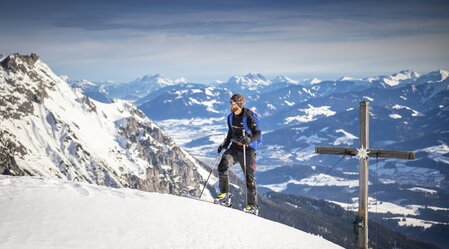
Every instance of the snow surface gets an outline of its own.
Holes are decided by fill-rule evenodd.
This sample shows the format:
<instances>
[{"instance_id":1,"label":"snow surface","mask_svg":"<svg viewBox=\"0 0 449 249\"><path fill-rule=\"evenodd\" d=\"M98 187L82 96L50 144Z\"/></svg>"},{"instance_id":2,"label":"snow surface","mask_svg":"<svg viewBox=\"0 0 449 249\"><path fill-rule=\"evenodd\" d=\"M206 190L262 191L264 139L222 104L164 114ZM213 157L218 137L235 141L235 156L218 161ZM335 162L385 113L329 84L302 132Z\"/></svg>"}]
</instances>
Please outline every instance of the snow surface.
<instances>
[{"instance_id":1,"label":"snow surface","mask_svg":"<svg viewBox=\"0 0 449 249\"><path fill-rule=\"evenodd\" d=\"M344 135L340 137L339 137L334 141L333 145L338 145L342 144L351 145L353 144L353 140L357 140L358 138L358 137L342 129L339 129L334 132L338 133L342 133Z\"/></svg>"},{"instance_id":2,"label":"snow surface","mask_svg":"<svg viewBox=\"0 0 449 249\"><path fill-rule=\"evenodd\" d=\"M435 190L419 187L411 187L413 188L409 188L407 189L415 192L419 192L431 194L437 194L437 191Z\"/></svg>"},{"instance_id":3,"label":"snow surface","mask_svg":"<svg viewBox=\"0 0 449 249\"><path fill-rule=\"evenodd\" d=\"M353 188L358 187L358 180L349 180L342 178L324 174L320 173L300 180L291 179L291 180L281 183L274 184L260 185L260 186L268 188L273 191L277 192L281 192L287 189L289 184L303 185L312 186L335 186Z\"/></svg>"},{"instance_id":4,"label":"snow surface","mask_svg":"<svg viewBox=\"0 0 449 249\"><path fill-rule=\"evenodd\" d=\"M2 215L0 222L0 248L17 249L27 248L40 249L63 248L67 249L78 248L108 248L193 248L197 249L226 248L318 248L342 248L322 238L281 224L235 210L188 198L165 194L151 193L128 189L115 189L102 186L71 182L65 182L35 177L20 177L0 176L0 211Z\"/></svg>"},{"instance_id":5,"label":"snow surface","mask_svg":"<svg viewBox=\"0 0 449 249\"><path fill-rule=\"evenodd\" d=\"M423 151L429 153L429 157L435 161L440 162L440 161L449 164L449 157L445 156L449 153L449 146L445 143L443 143L443 144L425 148L420 150L417 150L417 152L419 152Z\"/></svg>"},{"instance_id":6,"label":"snow surface","mask_svg":"<svg viewBox=\"0 0 449 249\"><path fill-rule=\"evenodd\" d=\"M414 117L419 116L424 116L423 114L409 107L397 104L392 107L392 108L397 110L401 109L405 109L411 112L412 112L412 116Z\"/></svg>"},{"instance_id":7,"label":"snow surface","mask_svg":"<svg viewBox=\"0 0 449 249\"><path fill-rule=\"evenodd\" d=\"M389 114L389 117L393 119L400 119L403 117L401 115L397 114Z\"/></svg>"},{"instance_id":8,"label":"snow surface","mask_svg":"<svg viewBox=\"0 0 449 249\"><path fill-rule=\"evenodd\" d=\"M414 205L401 206L397 204L390 202L381 201L371 197L368 197L368 209L370 213L388 213L404 215L419 215L419 210L418 212L419 207ZM339 205L347 210L356 211L358 210L358 197L356 197L351 199L352 203L345 203L328 200L329 201Z\"/></svg>"},{"instance_id":9,"label":"snow surface","mask_svg":"<svg viewBox=\"0 0 449 249\"><path fill-rule=\"evenodd\" d=\"M315 107L309 104L307 109L299 109L297 110L306 114L304 115L294 116L285 118L284 124L289 124L295 121L302 123L309 122L316 120L316 117L322 115L326 117L335 115L336 113L337 112L331 110L331 106L325 106Z\"/></svg>"},{"instance_id":10,"label":"snow surface","mask_svg":"<svg viewBox=\"0 0 449 249\"><path fill-rule=\"evenodd\" d=\"M225 117L219 118L204 118L181 119L167 119L162 121L158 121L157 125L178 144L185 147L193 156L205 156L215 152L219 145L222 143L226 136L227 132L227 127ZM206 136L209 136L209 142L195 146L190 146L186 147L185 145L197 139L200 139Z\"/></svg>"},{"instance_id":11,"label":"snow surface","mask_svg":"<svg viewBox=\"0 0 449 249\"><path fill-rule=\"evenodd\" d=\"M420 209L426 209L447 211L449 208L443 208L427 206L419 205L409 205L401 206L395 203L376 200L375 198L369 197L369 204L368 209L370 213L389 213L397 215L401 215L398 217L382 218L388 220L393 220L397 221L399 226L414 227L421 227L425 229L429 228L435 224L439 224L448 225L448 223L441 222L421 219L410 217L408 216L416 216L420 214ZM342 207L347 210L357 212L358 208L358 198L351 198L352 203L345 203L329 200L328 201L336 204ZM399 203L404 199L395 201Z\"/></svg>"},{"instance_id":12,"label":"snow surface","mask_svg":"<svg viewBox=\"0 0 449 249\"><path fill-rule=\"evenodd\" d=\"M314 78L310 80L309 83L310 84L312 85L321 83L322 81L316 78Z\"/></svg>"},{"instance_id":13,"label":"snow surface","mask_svg":"<svg viewBox=\"0 0 449 249\"><path fill-rule=\"evenodd\" d=\"M391 218L386 218L384 219L391 220L397 220L399 226L412 227L421 227L425 229L432 227L432 225L437 224L447 225L447 223L438 222L425 220L409 217L393 217Z\"/></svg>"},{"instance_id":14,"label":"snow surface","mask_svg":"<svg viewBox=\"0 0 449 249\"><path fill-rule=\"evenodd\" d=\"M337 80L338 81L352 81L359 80L352 77L348 76L344 76Z\"/></svg>"},{"instance_id":15,"label":"snow surface","mask_svg":"<svg viewBox=\"0 0 449 249\"><path fill-rule=\"evenodd\" d=\"M387 184L397 183L400 184L406 184L430 187L439 187L444 179L444 175L437 169L431 168L415 167L406 165L405 162L397 161L393 159L388 159L377 162L378 166L374 166L378 178L382 183ZM385 166L394 162L395 168L385 167ZM435 160L439 162L434 158L431 159ZM419 150L415 151L419 153Z\"/></svg>"},{"instance_id":16,"label":"snow surface","mask_svg":"<svg viewBox=\"0 0 449 249\"><path fill-rule=\"evenodd\" d=\"M400 81L412 80L416 80L419 76L419 74L413 71L409 70L405 70L398 73L384 77L383 80L385 83L391 86L396 86L400 84L402 82Z\"/></svg>"}]
</instances>

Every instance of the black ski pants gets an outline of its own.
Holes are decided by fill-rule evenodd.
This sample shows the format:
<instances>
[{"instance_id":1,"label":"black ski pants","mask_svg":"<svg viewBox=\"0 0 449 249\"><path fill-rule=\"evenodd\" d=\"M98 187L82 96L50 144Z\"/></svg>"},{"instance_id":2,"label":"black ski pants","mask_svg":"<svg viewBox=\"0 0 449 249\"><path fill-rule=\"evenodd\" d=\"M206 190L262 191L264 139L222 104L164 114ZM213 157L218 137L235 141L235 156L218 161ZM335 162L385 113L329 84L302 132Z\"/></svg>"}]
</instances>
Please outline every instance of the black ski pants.
<instances>
[{"instance_id":1,"label":"black ski pants","mask_svg":"<svg viewBox=\"0 0 449 249\"><path fill-rule=\"evenodd\" d=\"M247 205L257 205L257 195L256 184L254 176L254 173L256 169L256 151L251 149L246 149L246 173L245 171L243 161L243 149L235 148L231 146L231 148L227 149L223 155L221 160L218 166L219 178L219 186L221 193L229 192L228 169L238 162L245 173L246 177L247 197Z\"/></svg>"}]
</instances>

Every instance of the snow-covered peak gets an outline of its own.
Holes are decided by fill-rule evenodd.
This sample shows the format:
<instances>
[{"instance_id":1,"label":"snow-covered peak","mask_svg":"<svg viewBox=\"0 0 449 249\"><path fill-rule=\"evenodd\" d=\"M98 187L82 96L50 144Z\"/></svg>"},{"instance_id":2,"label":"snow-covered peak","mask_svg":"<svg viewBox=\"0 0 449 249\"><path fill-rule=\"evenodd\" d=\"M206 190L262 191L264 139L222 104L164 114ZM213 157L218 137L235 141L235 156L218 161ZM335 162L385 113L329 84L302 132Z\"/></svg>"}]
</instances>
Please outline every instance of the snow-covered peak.
<instances>
[{"instance_id":1,"label":"snow-covered peak","mask_svg":"<svg viewBox=\"0 0 449 249\"><path fill-rule=\"evenodd\" d=\"M185 248L208 249L260 248L307 249L313 248L334 249L341 247L325 239L282 224L236 210L193 199L166 194L149 193L131 189L112 189L97 185L29 177L0 176L0 211L2 215L2 238L7 238L4 248L14 249L23 248L63 248L67 249L94 248L120 249L125 248Z\"/></svg>"},{"instance_id":2,"label":"snow-covered peak","mask_svg":"<svg viewBox=\"0 0 449 249\"><path fill-rule=\"evenodd\" d=\"M176 79L175 78L174 83L179 84L185 83L189 83L189 80L183 77L181 77Z\"/></svg>"},{"instance_id":3,"label":"snow-covered peak","mask_svg":"<svg viewBox=\"0 0 449 249\"><path fill-rule=\"evenodd\" d=\"M48 66L40 60L38 55L33 53L30 55L24 55L14 54L10 55L0 62L0 103L3 103L0 107L0 118L5 117L13 117L18 118L25 114L33 112L33 102L40 102L48 96L48 90L52 90L56 85L67 85L67 83L62 80L52 72ZM11 107L7 107L10 103Z\"/></svg>"},{"instance_id":4,"label":"snow-covered peak","mask_svg":"<svg viewBox=\"0 0 449 249\"><path fill-rule=\"evenodd\" d=\"M409 82L414 82L419 76L420 75L416 72L412 70L404 70L397 73L387 76L381 77L381 80L385 83L390 86L394 86L398 85L402 82L408 81Z\"/></svg>"},{"instance_id":5,"label":"snow-covered peak","mask_svg":"<svg viewBox=\"0 0 449 249\"><path fill-rule=\"evenodd\" d=\"M322 82L320 79L316 78L312 78L309 82L309 84L314 85L314 84L318 84Z\"/></svg>"},{"instance_id":6,"label":"snow-covered peak","mask_svg":"<svg viewBox=\"0 0 449 249\"><path fill-rule=\"evenodd\" d=\"M38 61L40 61L40 59L38 55L34 53L31 53L31 55L21 55L17 53L8 56L2 60L1 59L1 63L4 68L11 69L17 69L22 65L26 64L24 65L31 67ZM22 66L21 69L25 69Z\"/></svg>"},{"instance_id":7,"label":"snow-covered peak","mask_svg":"<svg viewBox=\"0 0 449 249\"><path fill-rule=\"evenodd\" d=\"M266 79L262 74L250 72L249 74L248 72L248 74L243 77L245 77L249 79L256 80L262 80L266 81Z\"/></svg>"},{"instance_id":8,"label":"snow-covered peak","mask_svg":"<svg viewBox=\"0 0 449 249\"><path fill-rule=\"evenodd\" d=\"M243 84L250 84L267 85L271 84L271 81L267 80L263 75L254 73L248 73L247 75L241 76L242 75L232 76L228 81L228 83Z\"/></svg>"},{"instance_id":9,"label":"snow-covered peak","mask_svg":"<svg viewBox=\"0 0 449 249\"><path fill-rule=\"evenodd\" d=\"M157 85L155 84L162 86L173 85L174 83L174 81L166 77L162 74L157 74L153 75L146 75L137 79L130 83L137 83L151 85Z\"/></svg>"},{"instance_id":10,"label":"snow-covered peak","mask_svg":"<svg viewBox=\"0 0 449 249\"><path fill-rule=\"evenodd\" d=\"M446 80L449 76L449 72L445 70L441 70L441 69L439 70L430 72L426 74L424 74L417 80L421 83L426 83L424 82L431 83L437 83Z\"/></svg>"},{"instance_id":11,"label":"snow-covered peak","mask_svg":"<svg viewBox=\"0 0 449 249\"><path fill-rule=\"evenodd\" d=\"M416 81L420 76L418 73L412 70L403 70L399 72L389 75L384 75L372 77L364 78L363 80L370 82L370 83L377 82L381 84L385 87L386 86L393 87L397 86L401 84L408 84L416 82Z\"/></svg>"},{"instance_id":12,"label":"snow-covered peak","mask_svg":"<svg viewBox=\"0 0 449 249\"><path fill-rule=\"evenodd\" d=\"M295 84L295 85L299 83L299 81L295 80L292 79L286 76L280 75L277 76L271 80L274 83L282 83L291 84Z\"/></svg>"},{"instance_id":13,"label":"snow-covered peak","mask_svg":"<svg viewBox=\"0 0 449 249\"><path fill-rule=\"evenodd\" d=\"M135 101L146 96L152 92L165 87L184 83L188 81L184 78L180 78L176 80L172 80L168 78L161 74L157 74L153 75L146 75L128 83L126 83L111 87L110 90L111 95L116 98L121 98L129 100Z\"/></svg>"},{"instance_id":14,"label":"snow-covered peak","mask_svg":"<svg viewBox=\"0 0 449 249\"><path fill-rule=\"evenodd\" d=\"M401 74L407 76L409 78L415 78L415 79L420 77L420 74L413 70L403 70L398 73L393 75L397 75Z\"/></svg>"},{"instance_id":15,"label":"snow-covered peak","mask_svg":"<svg viewBox=\"0 0 449 249\"><path fill-rule=\"evenodd\" d=\"M336 81L355 81L358 80L354 78L349 76L344 76L340 78Z\"/></svg>"},{"instance_id":16,"label":"snow-covered peak","mask_svg":"<svg viewBox=\"0 0 449 249\"><path fill-rule=\"evenodd\" d=\"M227 84L232 86L233 85L237 85L243 88L250 90L257 90L264 87L271 85L272 83L271 81L266 79L263 75L254 73L248 73L247 75L241 76L242 75L233 76L228 80Z\"/></svg>"},{"instance_id":17,"label":"snow-covered peak","mask_svg":"<svg viewBox=\"0 0 449 249\"><path fill-rule=\"evenodd\" d=\"M47 77L52 77L54 76L59 79L49 68L46 64L42 62L37 54L33 53L29 55L23 55L16 53L8 56L1 60L1 65L0 69L6 73L12 72L17 73L26 73L32 70L39 70L46 73L51 73L51 75L47 75Z\"/></svg>"},{"instance_id":18,"label":"snow-covered peak","mask_svg":"<svg viewBox=\"0 0 449 249\"><path fill-rule=\"evenodd\" d=\"M436 71L439 72L442 77L441 81L442 80L444 80L448 78L449 76L449 71L443 70L439 69L441 70Z\"/></svg>"},{"instance_id":19,"label":"snow-covered peak","mask_svg":"<svg viewBox=\"0 0 449 249\"><path fill-rule=\"evenodd\" d=\"M313 78L305 78L300 80L299 83L299 84L306 85L314 85L318 84L322 82L321 80L315 77Z\"/></svg>"}]
</instances>

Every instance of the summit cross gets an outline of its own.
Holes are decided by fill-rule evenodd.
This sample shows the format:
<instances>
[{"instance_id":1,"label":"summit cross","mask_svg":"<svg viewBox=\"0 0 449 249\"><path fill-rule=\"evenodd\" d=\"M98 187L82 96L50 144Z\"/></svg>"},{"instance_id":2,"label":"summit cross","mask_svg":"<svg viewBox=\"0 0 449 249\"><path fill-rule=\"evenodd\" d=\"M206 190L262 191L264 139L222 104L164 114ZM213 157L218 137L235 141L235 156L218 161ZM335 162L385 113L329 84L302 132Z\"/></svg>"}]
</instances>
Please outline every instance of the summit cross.
<instances>
[{"instance_id":1,"label":"summit cross","mask_svg":"<svg viewBox=\"0 0 449 249\"><path fill-rule=\"evenodd\" d=\"M368 166L369 157L384 158L390 158L411 160L415 159L415 153L407 151L396 151L377 149L369 149L369 102L363 100L360 104L360 148L343 148L328 146L319 146L315 148L315 153L320 154L346 155L353 156L358 156L359 160L359 203L358 214L356 218L356 240L357 248L362 249L368 249L368 171L369 173Z\"/></svg>"}]
</instances>

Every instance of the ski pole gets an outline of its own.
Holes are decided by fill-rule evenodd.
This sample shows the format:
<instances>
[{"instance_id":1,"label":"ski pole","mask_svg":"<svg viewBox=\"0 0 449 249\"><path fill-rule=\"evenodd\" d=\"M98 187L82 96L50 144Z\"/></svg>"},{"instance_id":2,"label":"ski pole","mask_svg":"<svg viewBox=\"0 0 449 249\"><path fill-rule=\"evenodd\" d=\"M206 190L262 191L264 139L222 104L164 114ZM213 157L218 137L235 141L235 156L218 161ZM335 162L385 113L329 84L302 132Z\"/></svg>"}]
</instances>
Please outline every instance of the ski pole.
<instances>
[{"instance_id":1,"label":"ski pole","mask_svg":"<svg viewBox=\"0 0 449 249\"><path fill-rule=\"evenodd\" d=\"M243 153L244 169L244 174L246 186L249 183L247 181L246 170L246 146L244 143L243 148ZM248 191L247 186L246 188L245 198L246 204L247 205L248 203L247 199Z\"/></svg>"},{"instance_id":2,"label":"ski pole","mask_svg":"<svg viewBox=\"0 0 449 249\"><path fill-rule=\"evenodd\" d=\"M219 156L223 153L218 153L218 154L214 162L213 167L211 167L209 174L205 183L204 184L203 188L200 194L199 199L201 199L203 192L207 184L213 170L216 166L216 165L219 160L217 160L221 157Z\"/></svg>"}]
</instances>

